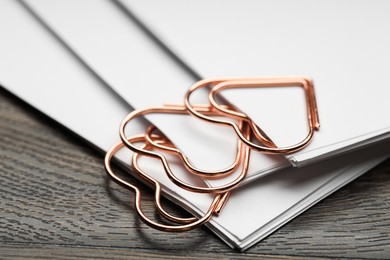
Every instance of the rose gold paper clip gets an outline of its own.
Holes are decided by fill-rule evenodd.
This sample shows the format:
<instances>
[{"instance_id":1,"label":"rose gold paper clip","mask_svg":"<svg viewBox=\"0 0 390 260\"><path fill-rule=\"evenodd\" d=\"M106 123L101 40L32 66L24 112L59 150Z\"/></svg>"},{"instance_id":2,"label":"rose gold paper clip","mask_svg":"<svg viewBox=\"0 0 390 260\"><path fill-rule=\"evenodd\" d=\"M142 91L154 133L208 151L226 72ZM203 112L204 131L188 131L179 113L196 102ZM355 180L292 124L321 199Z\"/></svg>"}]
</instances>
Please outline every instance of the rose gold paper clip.
<instances>
[{"instance_id":1,"label":"rose gold paper clip","mask_svg":"<svg viewBox=\"0 0 390 260\"><path fill-rule=\"evenodd\" d=\"M196 117L209 122L228 126L233 128L240 140L253 149L262 152L274 154L280 153L285 154L295 152L304 148L311 140L315 131L319 129L320 126L312 81L306 77L266 77L262 78L223 79L202 80L196 83L186 92L184 99L184 103L190 113ZM266 145L259 145L244 137L237 124L228 120L211 117L196 110L189 100L193 92L199 89L208 87L212 85L209 97L210 105L227 117L231 117L248 121L252 121L247 115L241 112L232 110L220 105L216 100L216 95L220 92L226 89L241 88L254 88L277 87L282 87L299 86L304 89L306 98L307 115L309 132L303 140L294 145L279 148L274 146ZM258 127L254 127L254 133L260 143L266 143L268 137L263 135L263 133Z\"/></svg>"},{"instance_id":2,"label":"rose gold paper clip","mask_svg":"<svg viewBox=\"0 0 390 260\"><path fill-rule=\"evenodd\" d=\"M140 116L154 113L161 114L168 114L189 115L188 110L183 106L176 105L174 106L164 105L166 106L160 106L144 108L135 110L128 115L122 122L120 126L120 136L125 145L134 152L144 155L157 158L161 160L168 175L177 185L184 184L177 179L171 171L165 157L158 153L144 150L139 148L127 140L125 132L126 125L131 121ZM217 171L213 171L213 172L200 169L192 165L191 161L178 149L171 147L164 147L157 145L155 147L177 154L184 164L185 167L193 174L205 177L216 177L234 172L239 167L241 158L242 158L243 144L240 140L237 140L237 147L235 161L227 168ZM220 113L213 110L211 107L199 106L195 108L197 111L201 111L207 115L220 115ZM242 123L238 123L241 125L236 124L239 129L242 128Z\"/></svg>"},{"instance_id":3,"label":"rose gold paper clip","mask_svg":"<svg viewBox=\"0 0 390 260\"><path fill-rule=\"evenodd\" d=\"M164 231L176 232L187 231L205 223L215 214L219 214L229 195L228 192L216 195L204 216L198 219L196 218L180 218L172 215L166 212L161 205L160 201L161 191L161 186L158 181L145 173L140 169L137 163L137 157L133 157L134 166L137 168L137 171L141 177L155 187L155 204L158 211L162 216L171 221L176 223L180 223L182 225L169 225L156 222L147 217L142 210L141 200L142 194L139 188L127 182L114 173L111 167L111 162L112 158L120 149L124 147L124 142L119 142L110 149L106 154L104 164L107 172L112 179L123 186L134 191L136 195L135 202L135 207L139 216L148 225L159 230ZM131 141L134 142L144 141L144 135L140 135L128 139ZM149 145L145 144L142 148L147 149Z\"/></svg>"}]
</instances>

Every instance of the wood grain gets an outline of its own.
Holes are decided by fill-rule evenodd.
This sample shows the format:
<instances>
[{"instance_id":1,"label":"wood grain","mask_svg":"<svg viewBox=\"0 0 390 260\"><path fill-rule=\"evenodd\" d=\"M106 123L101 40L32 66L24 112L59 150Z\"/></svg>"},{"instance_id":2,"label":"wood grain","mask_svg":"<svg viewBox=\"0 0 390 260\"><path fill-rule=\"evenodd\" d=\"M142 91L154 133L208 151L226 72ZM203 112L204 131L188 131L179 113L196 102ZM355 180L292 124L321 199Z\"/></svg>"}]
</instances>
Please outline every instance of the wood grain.
<instances>
[{"instance_id":1,"label":"wood grain","mask_svg":"<svg viewBox=\"0 0 390 260\"><path fill-rule=\"evenodd\" d=\"M227 259L284 258L390 258L390 159L318 204L243 254L231 249L204 227L182 234L163 233L149 228L140 221L133 211L133 194L107 179L102 162L102 155L92 150L78 139L41 114L0 88L0 258L73 259L85 258L146 259L208 259L223 258ZM144 187L146 193L145 208L153 209L150 204L151 193ZM170 204L171 211L180 214L185 214L182 210Z\"/></svg>"}]
</instances>

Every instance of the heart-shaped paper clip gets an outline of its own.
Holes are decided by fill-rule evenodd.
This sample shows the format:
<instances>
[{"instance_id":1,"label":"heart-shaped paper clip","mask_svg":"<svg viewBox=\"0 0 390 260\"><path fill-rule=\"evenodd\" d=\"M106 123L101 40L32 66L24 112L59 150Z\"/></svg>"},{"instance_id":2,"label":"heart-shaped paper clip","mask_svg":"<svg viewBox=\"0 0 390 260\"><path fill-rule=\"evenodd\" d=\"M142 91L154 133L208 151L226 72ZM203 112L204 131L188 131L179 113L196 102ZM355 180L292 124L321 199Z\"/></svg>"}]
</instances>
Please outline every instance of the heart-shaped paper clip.
<instances>
[{"instance_id":1,"label":"heart-shaped paper clip","mask_svg":"<svg viewBox=\"0 0 390 260\"><path fill-rule=\"evenodd\" d=\"M125 134L125 128L128 123L132 120L139 116L148 114L153 113L163 113L184 114L188 113L184 106L182 108L178 107L169 107L163 106L161 107L153 107L135 110L126 117L122 122L120 128L120 136L124 144L135 153L159 159L163 163L164 170L169 178L177 185L187 190L195 192L206 193L223 193L232 189L239 185L245 177L247 173L249 163L250 151L246 145L240 152L240 156L242 156L243 165L241 172L237 178L233 181L227 184L216 187L199 187L195 186L183 181L175 175L172 171L166 158L161 154L138 147L128 140ZM249 131L245 123L244 126L244 133L249 139Z\"/></svg>"},{"instance_id":2,"label":"heart-shaped paper clip","mask_svg":"<svg viewBox=\"0 0 390 260\"><path fill-rule=\"evenodd\" d=\"M248 171L250 154L250 150L249 147L245 147L243 154L244 158L242 159L243 163L241 171L238 177L232 181L226 184L221 185L216 187L200 187L192 185L183 181L176 177L170 168L165 157L164 156L158 157L163 165L167 165L167 167L164 166L164 169L170 179L177 185L185 189L193 192L206 193L223 193L231 190L238 186L245 178ZM137 161L141 153L134 152L133 157L132 164L136 171L142 174L143 173L139 166ZM244 131L247 136L249 133L248 126ZM143 147L139 149L144 149ZM146 150L150 152L152 151Z\"/></svg>"},{"instance_id":3,"label":"heart-shaped paper clip","mask_svg":"<svg viewBox=\"0 0 390 260\"><path fill-rule=\"evenodd\" d=\"M214 214L218 214L228 198L229 193L220 194L216 195L204 216L198 219L194 218L179 218L171 215L163 210L159 202L160 200L161 187L158 181L140 171L140 176L155 186L155 202L158 201L157 206L158 210L163 216L176 223L184 223L181 225L170 225L158 223L150 219L143 213L141 205L141 192L138 187L135 186L122 179L114 173L111 167L111 161L116 152L125 146L123 143L119 142L108 151L105 157L104 163L107 172L112 179L118 183L134 191L136 195L135 201L135 205L137 212L143 221L148 225L156 229L164 231L176 232L187 231L199 226L209 221ZM130 138L130 141L136 142L144 140L144 134Z\"/></svg>"},{"instance_id":4,"label":"heart-shaped paper clip","mask_svg":"<svg viewBox=\"0 0 390 260\"><path fill-rule=\"evenodd\" d=\"M244 114L242 114L244 116L240 119L245 120L249 125L252 131L252 132L259 142L267 146L267 147L271 147L275 148L276 146L273 142L261 128L254 123L254 121ZM197 85L199 84L201 85L192 90L191 89L186 93L185 100L188 99L188 105L195 109L196 111L198 106L204 106L211 107L211 109L216 110L217 110L209 104L205 105L192 105L189 100L189 96L195 91L198 89L203 88L208 88L214 84L219 84L217 83L233 80L229 78L220 78L222 79L206 80L202 80L195 84ZM230 104L231 105L221 105L225 107L227 108L225 109L238 111L234 106ZM198 117L207 121L212 122L204 118L201 117L200 113L198 114L192 114ZM229 102L222 97L218 98L224 101L224 102L228 104ZM205 84L201 83L203 82L207 83ZM192 113L191 109L189 112ZM185 105L188 107L186 103ZM192 86L193 87L196 85Z\"/></svg>"},{"instance_id":5,"label":"heart-shaped paper clip","mask_svg":"<svg viewBox=\"0 0 390 260\"><path fill-rule=\"evenodd\" d=\"M207 193L210 192L215 192L219 193L231 189L230 185L217 188L219 189L206 188L200 189L182 181L173 174L165 157L158 153L141 149L128 141L125 132L126 125L132 120L139 116L154 113L183 114L188 114L187 109L183 106L161 106L157 107L152 107L135 110L126 117L122 122L120 128L120 135L122 140L128 148L137 153L148 156L160 159L168 176L173 182L182 187L192 191L203 192ZM242 159L248 157L249 161L249 150L243 147L242 142L238 140L237 143L237 154L235 162L229 167L220 171L214 172L209 172L198 169L191 165L189 159L182 154L181 151L173 147L170 151L177 153L181 158L186 168L193 174L194 170L196 175L205 176L210 176L230 173L237 169ZM238 185L241 180L245 175L242 171L242 173L237 181L234 185ZM215 113L217 112L209 111L207 113ZM206 112L206 108L202 111Z\"/></svg>"},{"instance_id":6,"label":"heart-shaped paper clip","mask_svg":"<svg viewBox=\"0 0 390 260\"><path fill-rule=\"evenodd\" d=\"M253 149L263 152L277 154L281 153L285 154L295 152L305 147L311 140L315 130L318 130L320 125L319 122L317 109L316 105L313 85L310 79L303 77L271 77L269 78L257 78L235 79L225 79L203 80L196 83L186 92L184 100L185 105L191 114L199 118L209 122L225 125L232 127L240 139L240 140ZM224 89L241 88L277 87L299 86L304 89L306 98L307 113L309 132L303 140L294 145L286 147L265 146L254 143L245 137L240 130L238 125L235 123L227 120L211 117L196 110L190 101L191 94L198 89L210 86L213 86L209 94L209 100L211 105L220 112L226 115L237 119L246 120L251 120L247 115L236 110L230 110L216 102L216 95ZM265 143L264 140L268 137L261 135L263 133L254 131L255 135L260 143Z\"/></svg>"}]
</instances>

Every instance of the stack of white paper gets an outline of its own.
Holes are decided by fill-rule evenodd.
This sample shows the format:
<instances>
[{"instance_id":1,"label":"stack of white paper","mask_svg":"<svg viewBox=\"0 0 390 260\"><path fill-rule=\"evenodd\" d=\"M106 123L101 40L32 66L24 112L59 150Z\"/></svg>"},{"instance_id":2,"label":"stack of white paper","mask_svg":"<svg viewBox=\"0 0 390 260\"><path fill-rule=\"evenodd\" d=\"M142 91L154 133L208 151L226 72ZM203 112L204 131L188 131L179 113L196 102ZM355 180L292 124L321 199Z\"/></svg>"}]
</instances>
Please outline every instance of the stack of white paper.
<instances>
[{"instance_id":1,"label":"stack of white paper","mask_svg":"<svg viewBox=\"0 0 390 260\"><path fill-rule=\"evenodd\" d=\"M172 103L183 103L184 94L189 87L197 81L163 51L135 24L112 3L101 1L83 1L79 3L71 4L67 1L60 1L56 2L40 0L36 1L26 1L33 9L84 62L135 108ZM220 169L227 166L234 161L236 141L236 136L232 129L203 122L188 116L172 116L152 115L147 117L152 123L160 128L195 164L204 169ZM254 152L250 171L251 175L268 173L288 166L288 162L280 156L270 156ZM199 131L199 129L207 129L207 131ZM206 98L208 93L202 93ZM77 12L73 11L77 5ZM198 97L204 102L208 101Z\"/></svg>"},{"instance_id":2,"label":"stack of white paper","mask_svg":"<svg viewBox=\"0 0 390 260\"><path fill-rule=\"evenodd\" d=\"M31 0L21 3L10 0L1 0L0 17L0 31L2 38L0 49L0 84L102 150L106 150L119 139L117 132L119 122L132 108L148 105L160 105L165 102L181 103L183 94L190 85L197 80L154 42L115 4L108 1L39 1ZM249 179L253 180L267 173L273 173L235 191L220 217L214 218L208 226L230 246L246 249L324 197L365 172L385 159L389 153L388 144L383 143L369 149L342 156L301 168L292 169L285 158L253 153ZM326 80L327 73L325 65L301 74L318 73L313 76L316 83L322 129L309 148L294 156L294 161L303 163L323 158L336 151L341 151L387 137L389 126L388 116L389 106L384 102L386 80L379 75L370 89L376 90L365 95L368 106L358 107L360 121L353 115L349 115L348 99L343 101L348 120L336 126L339 134L335 138L331 132L335 118L328 122L328 118L335 114L332 105L339 109L338 102L329 103L326 87L320 87ZM149 116L149 120L155 124L166 134L198 165L207 169L217 169L228 165L234 156L234 134L225 129L206 124L196 128L191 117L175 116L163 117ZM143 158L140 165L161 182L167 195L196 215L203 215L212 198L208 195L201 195L182 190L171 183L162 171L159 161ZM152 17L142 12L147 6L140 2L125 2L137 11L141 18L156 27L157 35L165 30L175 30L161 22L161 27L154 22L159 16ZM258 121L251 106L245 106L241 100L226 93L226 97ZM141 120L132 124L132 133L142 132L147 124ZM205 62L198 66L205 69L215 67L211 62L206 66L207 61L200 51L195 59ZM235 76L249 76L253 71L237 66ZM366 109L374 113L381 119L365 118ZM184 178L188 177L181 168L175 167L175 173ZM184 48L188 44L178 39L174 48ZM388 49L380 45L376 51L388 56ZM358 126L358 129L349 136L347 130ZM288 65L283 74L294 74L298 71L293 69L287 73ZM375 72L372 64L366 68L371 74ZM226 76L233 75L226 66L222 71L226 71ZM188 63L201 72L195 62ZM374 104L368 99L376 97L378 102ZM187 141L201 138L206 142ZM363 95L353 94L359 100ZM150 7L150 13L158 12ZM275 141L280 142L275 132ZM218 75L217 72L204 75ZM241 91L237 97L246 94ZM212 153L213 160L207 160ZM244 50L241 55L248 56ZM361 56L363 62L368 58ZM329 86L333 89L340 85ZM121 157L125 165L126 158ZM351 100L350 105L357 105Z\"/></svg>"},{"instance_id":3,"label":"stack of white paper","mask_svg":"<svg viewBox=\"0 0 390 260\"><path fill-rule=\"evenodd\" d=\"M320 119L322 123L321 129L308 148L287 157L296 165L301 165L325 158L369 143L382 140L390 136L390 104L387 100L389 94L390 78L388 77L390 65L390 19L388 13L390 2L385 0L372 2L367 0L356 0L339 1L335 0L319 1L301 0L293 2L287 0L267 1L252 0L243 2L238 0L220 1L197 0L190 4L175 0L162 1L152 0L143 1L127 0L119 0L163 42L202 77L284 76L305 75L310 77L314 80ZM291 108L289 101L298 98L284 89L261 90L256 91L234 90L226 92L227 99L245 112L263 128L278 145L292 144L306 133L304 104ZM275 117L269 116L275 110ZM284 119L278 121L278 116Z\"/></svg>"}]
</instances>

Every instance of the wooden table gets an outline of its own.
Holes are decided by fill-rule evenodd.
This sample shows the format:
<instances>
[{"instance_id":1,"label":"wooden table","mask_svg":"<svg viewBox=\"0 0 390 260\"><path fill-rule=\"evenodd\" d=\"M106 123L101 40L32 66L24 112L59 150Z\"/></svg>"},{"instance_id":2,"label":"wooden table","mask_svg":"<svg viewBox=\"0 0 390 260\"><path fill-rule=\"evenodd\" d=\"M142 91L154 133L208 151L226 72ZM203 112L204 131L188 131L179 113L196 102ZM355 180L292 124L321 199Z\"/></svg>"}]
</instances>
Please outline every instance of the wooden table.
<instances>
[{"instance_id":1,"label":"wooden table","mask_svg":"<svg viewBox=\"0 0 390 260\"><path fill-rule=\"evenodd\" d=\"M123 259L127 258L210 259L220 258L231 259L275 258L390 258L390 159L310 209L244 253L231 249L206 228L200 228L186 233L176 234L159 232L148 227L134 214L133 205L134 194L111 182L103 169L102 156L84 144L76 137L30 107L0 88L0 253L0 258L45 258L54 259L104 258ZM176 213L186 213L170 203L169 208ZM144 202L146 208L153 209L149 201ZM153 196L143 185L149 199Z\"/></svg>"}]
</instances>

